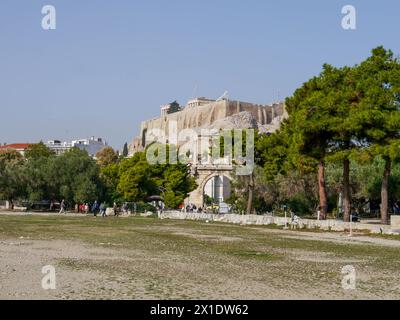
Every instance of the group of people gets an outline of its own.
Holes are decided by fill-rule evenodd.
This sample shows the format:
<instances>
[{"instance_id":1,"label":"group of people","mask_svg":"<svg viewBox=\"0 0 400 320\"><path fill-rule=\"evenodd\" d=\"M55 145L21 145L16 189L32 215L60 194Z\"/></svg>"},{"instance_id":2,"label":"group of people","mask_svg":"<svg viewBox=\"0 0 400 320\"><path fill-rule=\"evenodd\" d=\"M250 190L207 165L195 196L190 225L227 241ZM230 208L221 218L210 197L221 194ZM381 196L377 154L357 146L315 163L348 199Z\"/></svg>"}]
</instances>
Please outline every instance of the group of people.
<instances>
[{"instance_id":1,"label":"group of people","mask_svg":"<svg viewBox=\"0 0 400 320\"><path fill-rule=\"evenodd\" d=\"M84 203L86 204L82 204L78 205L78 213L83 213L88 214L90 210L90 207L88 203Z\"/></svg>"},{"instance_id":2,"label":"group of people","mask_svg":"<svg viewBox=\"0 0 400 320\"><path fill-rule=\"evenodd\" d=\"M102 202L100 205L96 200L93 204L91 208L91 212L93 213L96 218L97 216L97 214L101 214L102 217L106 217L106 212L107 206L105 202Z\"/></svg>"},{"instance_id":3,"label":"group of people","mask_svg":"<svg viewBox=\"0 0 400 320\"><path fill-rule=\"evenodd\" d=\"M190 203L192 204L187 204L186 206L182 206L181 209L184 212L189 212L194 213L192 212L199 213L203 212L203 208L199 207L198 207L194 204Z\"/></svg>"},{"instance_id":4,"label":"group of people","mask_svg":"<svg viewBox=\"0 0 400 320\"><path fill-rule=\"evenodd\" d=\"M77 204L76 207L78 213L82 213L87 214L92 213L96 218L99 213L102 217L107 217L107 204L104 202L99 203L97 200L91 205L88 203L81 204ZM60 209L59 213L62 214L66 214L66 203L64 199L63 199L60 204ZM119 216L120 214L120 209L115 201L113 205L114 216ZM124 214L128 214L129 210L128 203L124 203L121 208L123 213Z\"/></svg>"}]
</instances>

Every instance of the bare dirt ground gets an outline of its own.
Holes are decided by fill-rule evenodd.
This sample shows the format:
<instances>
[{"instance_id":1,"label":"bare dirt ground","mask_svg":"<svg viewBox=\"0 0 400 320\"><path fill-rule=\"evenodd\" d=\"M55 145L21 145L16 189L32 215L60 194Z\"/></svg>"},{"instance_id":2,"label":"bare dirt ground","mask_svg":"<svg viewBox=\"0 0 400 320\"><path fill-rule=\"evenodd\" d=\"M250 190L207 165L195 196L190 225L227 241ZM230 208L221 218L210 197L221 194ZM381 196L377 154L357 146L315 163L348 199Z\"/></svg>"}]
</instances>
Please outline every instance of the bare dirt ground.
<instances>
[{"instance_id":1,"label":"bare dirt ground","mask_svg":"<svg viewBox=\"0 0 400 320\"><path fill-rule=\"evenodd\" d=\"M82 216L66 216L9 214L0 216L0 299L400 299L400 241L395 238L391 239L360 235L351 238L341 233L332 233L289 231L273 228L244 226L186 221L162 220L138 217L124 218L98 218ZM42 290L42 266L53 265L56 271L56 290ZM342 288L342 267L350 264L356 269L356 290L346 290Z\"/></svg>"}]
</instances>

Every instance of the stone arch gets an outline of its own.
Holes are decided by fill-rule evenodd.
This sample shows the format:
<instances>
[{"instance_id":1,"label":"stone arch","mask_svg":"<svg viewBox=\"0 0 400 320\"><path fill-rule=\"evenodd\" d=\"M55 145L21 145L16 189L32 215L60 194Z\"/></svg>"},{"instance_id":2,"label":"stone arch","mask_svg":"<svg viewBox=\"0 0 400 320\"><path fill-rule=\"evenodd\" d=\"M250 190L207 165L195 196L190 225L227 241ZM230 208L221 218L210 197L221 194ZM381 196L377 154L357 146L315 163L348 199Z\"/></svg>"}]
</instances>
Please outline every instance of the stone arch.
<instances>
[{"instance_id":1,"label":"stone arch","mask_svg":"<svg viewBox=\"0 0 400 320\"><path fill-rule=\"evenodd\" d=\"M215 177L223 176L227 178L231 181L233 181L233 179L229 173L225 172L217 172L219 171L211 173L204 177L202 177L202 181L199 186L202 189L204 189L205 186L209 180Z\"/></svg>"},{"instance_id":2,"label":"stone arch","mask_svg":"<svg viewBox=\"0 0 400 320\"><path fill-rule=\"evenodd\" d=\"M224 195L225 186L224 185L224 178L228 179L230 184L232 183L233 179L229 173L225 172L220 172L216 171L216 172L211 173L204 177L202 177L202 181L199 185L198 189L201 196L202 203L204 203L204 201L205 189L209 181L216 178L217 177L221 177L222 179L222 197L225 198ZM229 192L231 192L230 189Z\"/></svg>"},{"instance_id":3,"label":"stone arch","mask_svg":"<svg viewBox=\"0 0 400 320\"><path fill-rule=\"evenodd\" d=\"M201 166L195 167L195 176L197 184L197 188L190 193L188 197L185 201L186 204L190 203L194 204L198 207L202 207L204 204L204 190L207 183L211 179L217 176L224 177L230 181L230 186L232 189L232 182L234 179L232 174L233 172L233 166L227 166L223 168L216 166L211 166L207 167Z\"/></svg>"}]
</instances>

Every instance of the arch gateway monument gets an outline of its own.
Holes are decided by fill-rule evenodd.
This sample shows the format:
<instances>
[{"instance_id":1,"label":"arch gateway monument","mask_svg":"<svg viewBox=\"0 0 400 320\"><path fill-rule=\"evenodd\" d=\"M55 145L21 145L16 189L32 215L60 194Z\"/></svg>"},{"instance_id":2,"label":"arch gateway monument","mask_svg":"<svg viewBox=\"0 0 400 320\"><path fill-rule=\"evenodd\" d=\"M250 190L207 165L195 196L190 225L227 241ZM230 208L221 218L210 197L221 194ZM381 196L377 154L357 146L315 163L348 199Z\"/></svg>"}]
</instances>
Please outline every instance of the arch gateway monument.
<instances>
[{"instance_id":1,"label":"arch gateway monument","mask_svg":"<svg viewBox=\"0 0 400 320\"><path fill-rule=\"evenodd\" d=\"M271 133L279 129L281 123L287 114L283 103L276 103L269 105L263 105L238 101L233 101L226 98L215 100L204 98L197 98L189 101L184 107L174 103L161 106L161 115L156 118L142 122L139 135L129 144L129 157L137 152L142 151L153 142L177 145L179 149L188 150L190 154L186 160L191 169L191 173L196 179L198 188L191 193L185 202L193 204L199 207L203 206L207 197L216 202L222 202L229 198L231 190L231 183L234 173L234 167L232 163L232 157L216 158L210 155L210 150L215 140L220 134L221 130L248 129L255 129L262 133Z\"/></svg>"}]
</instances>

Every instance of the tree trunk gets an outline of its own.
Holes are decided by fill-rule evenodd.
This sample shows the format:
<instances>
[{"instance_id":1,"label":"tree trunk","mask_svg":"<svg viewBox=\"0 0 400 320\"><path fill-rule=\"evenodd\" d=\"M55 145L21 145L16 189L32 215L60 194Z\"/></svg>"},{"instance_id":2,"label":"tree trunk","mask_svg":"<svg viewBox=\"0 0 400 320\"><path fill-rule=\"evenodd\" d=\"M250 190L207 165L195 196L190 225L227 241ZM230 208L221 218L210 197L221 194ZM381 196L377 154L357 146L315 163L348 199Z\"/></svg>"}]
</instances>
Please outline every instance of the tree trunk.
<instances>
[{"instance_id":1,"label":"tree trunk","mask_svg":"<svg viewBox=\"0 0 400 320\"><path fill-rule=\"evenodd\" d=\"M343 191L344 211L344 217L343 217L345 222L350 222L351 209L350 188L350 181L349 177L350 173L350 162L348 158L345 158L343 162Z\"/></svg>"},{"instance_id":2,"label":"tree trunk","mask_svg":"<svg viewBox=\"0 0 400 320\"><path fill-rule=\"evenodd\" d=\"M321 161L318 166L318 181L319 199L320 215L320 219L324 220L326 219L328 206L327 203L327 196L325 180L325 165L323 161Z\"/></svg>"},{"instance_id":3,"label":"tree trunk","mask_svg":"<svg viewBox=\"0 0 400 320\"><path fill-rule=\"evenodd\" d=\"M247 208L246 212L248 215L252 214L253 208L253 202L254 194L253 196L254 190L254 184L253 173L249 175L248 193L248 197Z\"/></svg>"},{"instance_id":4,"label":"tree trunk","mask_svg":"<svg viewBox=\"0 0 400 320\"><path fill-rule=\"evenodd\" d=\"M384 224L389 224L388 206L389 204L389 180L391 173L391 161L388 157L385 160L385 167L383 176L382 180L381 193L381 223Z\"/></svg>"}]
</instances>

